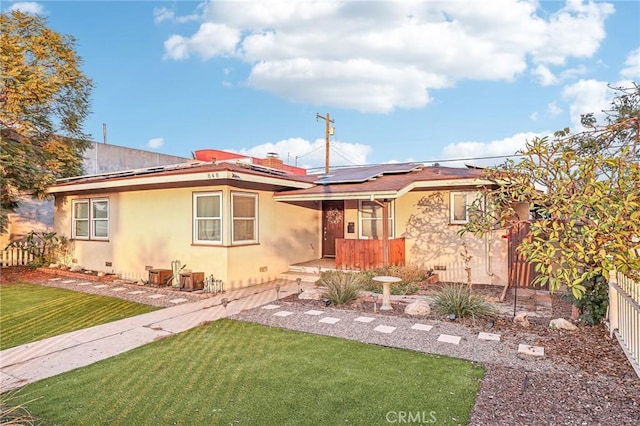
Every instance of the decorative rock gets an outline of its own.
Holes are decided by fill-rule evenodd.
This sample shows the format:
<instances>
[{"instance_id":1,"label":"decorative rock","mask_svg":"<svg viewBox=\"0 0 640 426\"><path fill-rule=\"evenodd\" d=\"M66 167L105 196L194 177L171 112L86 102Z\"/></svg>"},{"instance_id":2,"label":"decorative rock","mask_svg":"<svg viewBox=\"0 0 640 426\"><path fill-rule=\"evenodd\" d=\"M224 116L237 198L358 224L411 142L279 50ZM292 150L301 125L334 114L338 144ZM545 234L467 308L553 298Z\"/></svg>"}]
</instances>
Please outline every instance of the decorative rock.
<instances>
[{"instance_id":1,"label":"decorative rock","mask_svg":"<svg viewBox=\"0 0 640 426\"><path fill-rule=\"evenodd\" d=\"M48 267L52 269L56 269L60 267L59 266L57 263L53 263L48 266Z\"/></svg>"},{"instance_id":2,"label":"decorative rock","mask_svg":"<svg viewBox=\"0 0 640 426\"><path fill-rule=\"evenodd\" d=\"M404 312L409 315L414 316L424 315L428 315L431 311L429 303L423 300L418 300L413 302L406 306Z\"/></svg>"},{"instance_id":3,"label":"decorative rock","mask_svg":"<svg viewBox=\"0 0 640 426\"><path fill-rule=\"evenodd\" d=\"M69 268L70 272L79 272L83 271L83 268L79 265L73 265L70 269Z\"/></svg>"},{"instance_id":4,"label":"decorative rock","mask_svg":"<svg viewBox=\"0 0 640 426\"><path fill-rule=\"evenodd\" d=\"M525 313L520 313L514 317L513 321L515 324L525 328L530 326L530 323L528 319L528 315Z\"/></svg>"},{"instance_id":5,"label":"decorative rock","mask_svg":"<svg viewBox=\"0 0 640 426\"><path fill-rule=\"evenodd\" d=\"M324 291L322 289L318 288L308 288L310 289L306 289L301 293L299 294L298 299L305 300L322 300Z\"/></svg>"},{"instance_id":6,"label":"decorative rock","mask_svg":"<svg viewBox=\"0 0 640 426\"><path fill-rule=\"evenodd\" d=\"M563 318L558 318L550 321L549 327L553 329L559 329L572 331L577 330L578 327L574 324L567 320Z\"/></svg>"}]
</instances>

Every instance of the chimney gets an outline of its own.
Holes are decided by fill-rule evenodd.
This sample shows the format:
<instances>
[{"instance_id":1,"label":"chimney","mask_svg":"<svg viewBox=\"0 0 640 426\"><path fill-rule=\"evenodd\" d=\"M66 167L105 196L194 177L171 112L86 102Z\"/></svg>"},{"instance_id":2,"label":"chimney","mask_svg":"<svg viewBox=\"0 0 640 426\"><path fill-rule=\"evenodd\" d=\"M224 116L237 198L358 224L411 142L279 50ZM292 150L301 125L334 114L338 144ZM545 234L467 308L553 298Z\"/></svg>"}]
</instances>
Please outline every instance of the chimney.
<instances>
[{"instance_id":1,"label":"chimney","mask_svg":"<svg viewBox=\"0 0 640 426\"><path fill-rule=\"evenodd\" d=\"M266 167L269 167L275 169L282 170L283 168L283 162L282 160L278 158L278 154L274 152L268 152L266 158L262 160L262 165Z\"/></svg>"}]
</instances>

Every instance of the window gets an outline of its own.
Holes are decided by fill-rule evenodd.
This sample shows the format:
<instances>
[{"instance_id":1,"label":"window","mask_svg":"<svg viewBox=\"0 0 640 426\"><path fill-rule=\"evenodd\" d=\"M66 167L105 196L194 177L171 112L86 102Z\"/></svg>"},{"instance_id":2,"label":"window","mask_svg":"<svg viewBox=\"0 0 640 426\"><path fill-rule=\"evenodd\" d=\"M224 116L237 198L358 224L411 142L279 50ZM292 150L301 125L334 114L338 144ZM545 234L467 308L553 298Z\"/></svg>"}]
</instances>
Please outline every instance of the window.
<instances>
[{"instance_id":1,"label":"window","mask_svg":"<svg viewBox=\"0 0 640 426\"><path fill-rule=\"evenodd\" d=\"M77 239L107 240L109 236L109 199L87 199L85 200L72 200L72 238Z\"/></svg>"},{"instance_id":2,"label":"window","mask_svg":"<svg viewBox=\"0 0 640 426\"><path fill-rule=\"evenodd\" d=\"M466 224L469 220L469 208L475 200L479 199L482 195L478 192L450 192L450 224Z\"/></svg>"},{"instance_id":3,"label":"window","mask_svg":"<svg viewBox=\"0 0 640 426\"><path fill-rule=\"evenodd\" d=\"M194 209L194 221L193 225L194 233L194 242L198 243L213 244L222 244L222 194L219 192L211 193L194 193L193 197Z\"/></svg>"},{"instance_id":4,"label":"window","mask_svg":"<svg viewBox=\"0 0 640 426\"><path fill-rule=\"evenodd\" d=\"M381 239L383 236L383 207L374 202L370 201L360 201L359 208L359 219L360 223L359 230L359 238L366 239ZM388 223L389 229L389 238L394 238L394 204L391 202L388 209L389 215Z\"/></svg>"},{"instance_id":5,"label":"window","mask_svg":"<svg viewBox=\"0 0 640 426\"><path fill-rule=\"evenodd\" d=\"M74 200L72 203L72 238L79 239L89 239L89 200Z\"/></svg>"},{"instance_id":6,"label":"window","mask_svg":"<svg viewBox=\"0 0 640 426\"><path fill-rule=\"evenodd\" d=\"M237 193L231 193L232 205L232 244L241 243L252 243L258 241L257 234L257 219L258 205L257 207L258 198L257 194Z\"/></svg>"}]
</instances>

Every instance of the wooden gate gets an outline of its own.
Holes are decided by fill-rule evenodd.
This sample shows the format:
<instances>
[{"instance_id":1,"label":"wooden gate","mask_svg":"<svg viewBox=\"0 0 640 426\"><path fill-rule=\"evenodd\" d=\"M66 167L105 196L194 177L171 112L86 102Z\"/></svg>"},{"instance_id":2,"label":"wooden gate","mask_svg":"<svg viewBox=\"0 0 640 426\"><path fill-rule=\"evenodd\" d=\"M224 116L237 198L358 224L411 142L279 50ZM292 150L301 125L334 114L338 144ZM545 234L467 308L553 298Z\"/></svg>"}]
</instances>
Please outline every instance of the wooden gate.
<instances>
[{"instance_id":1,"label":"wooden gate","mask_svg":"<svg viewBox=\"0 0 640 426\"><path fill-rule=\"evenodd\" d=\"M524 256L517 252L517 248L520 244L529 234L529 224L519 224L516 228L512 228L510 232L506 237L508 238L508 260L509 288L514 286L528 288L532 287L533 280L540 274L535 269L535 265L526 261ZM545 286L539 287L535 289L548 290L548 283Z\"/></svg>"}]
</instances>

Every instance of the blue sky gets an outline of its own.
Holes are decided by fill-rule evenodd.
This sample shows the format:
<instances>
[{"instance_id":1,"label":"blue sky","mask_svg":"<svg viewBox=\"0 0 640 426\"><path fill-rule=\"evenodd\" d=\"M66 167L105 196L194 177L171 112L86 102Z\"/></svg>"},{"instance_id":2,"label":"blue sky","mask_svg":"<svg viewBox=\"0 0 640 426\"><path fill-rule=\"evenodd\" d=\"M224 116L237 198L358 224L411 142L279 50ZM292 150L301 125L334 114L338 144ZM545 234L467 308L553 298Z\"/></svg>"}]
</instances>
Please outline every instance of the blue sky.
<instances>
[{"instance_id":1,"label":"blue sky","mask_svg":"<svg viewBox=\"0 0 640 426\"><path fill-rule=\"evenodd\" d=\"M335 121L331 155L331 165L366 164L396 161L425 161L513 154L528 139L566 127L577 128L580 114L605 109L611 96L606 84L621 85L640 80L640 1L591 2L575 0L560 2L501 0L467 1L242 1L228 2L82 1L2 2L3 11L17 9L45 15L52 29L76 37L85 74L95 82L91 115L84 128L97 141L102 141L102 122L107 122L108 143L187 157L196 149L216 148L262 157L274 151L287 163L316 168L324 164L324 122L315 118L328 112Z\"/></svg>"}]
</instances>

